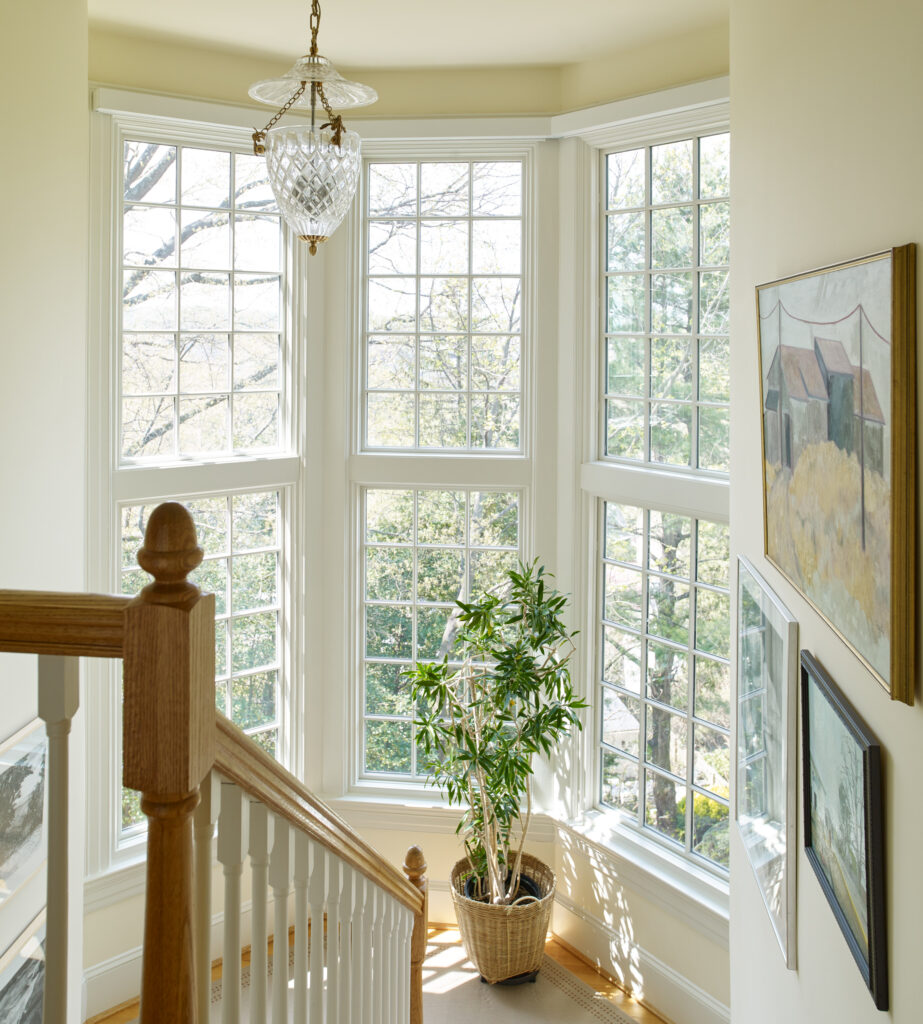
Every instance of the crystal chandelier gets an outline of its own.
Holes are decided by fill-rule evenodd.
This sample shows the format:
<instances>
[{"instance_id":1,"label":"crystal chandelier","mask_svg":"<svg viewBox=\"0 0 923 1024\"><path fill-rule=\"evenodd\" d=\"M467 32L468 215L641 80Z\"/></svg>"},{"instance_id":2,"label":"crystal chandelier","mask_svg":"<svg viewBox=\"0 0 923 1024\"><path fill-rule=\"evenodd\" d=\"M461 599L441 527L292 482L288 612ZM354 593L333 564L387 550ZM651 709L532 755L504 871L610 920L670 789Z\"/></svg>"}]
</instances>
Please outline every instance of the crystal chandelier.
<instances>
[{"instance_id":1,"label":"crystal chandelier","mask_svg":"<svg viewBox=\"0 0 923 1024\"><path fill-rule=\"evenodd\" d=\"M253 132L254 154L266 156L269 181L284 219L299 237L308 243L311 255L316 253L318 243L326 240L343 220L358 186L361 163L359 134L345 129L341 115L333 113L333 108L343 109L367 105L377 100L377 93L370 87L343 78L316 47L321 14L319 0L312 0L310 20L311 42L309 54L300 58L290 70L278 78L259 81L249 88L250 98L280 108L264 128ZM288 110L308 108L312 111L310 125L274 127ZM322 107L327 119L318 129L316 122L318 104Z\"/></svg>"}]
</instances>

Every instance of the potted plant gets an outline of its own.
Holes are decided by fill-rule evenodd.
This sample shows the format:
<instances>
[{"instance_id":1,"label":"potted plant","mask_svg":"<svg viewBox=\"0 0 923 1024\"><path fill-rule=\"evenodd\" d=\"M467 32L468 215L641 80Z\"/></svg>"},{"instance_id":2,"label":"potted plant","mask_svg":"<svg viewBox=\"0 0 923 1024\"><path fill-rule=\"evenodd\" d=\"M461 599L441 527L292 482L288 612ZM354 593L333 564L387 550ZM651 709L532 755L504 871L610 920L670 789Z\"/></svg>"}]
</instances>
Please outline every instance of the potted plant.
<instances>
[{"instance_id":1,"label":"potted plant","mask_svg":"<svg viewBox=\"0 0 923 1024\"><path fill-rule=\"evenodd\" d=\"M541 962L554 891L554 875L550 868L523 851L532 813L533 756L550 754L574 725L581 729L579 711L587 705L573 693L568 664L574 649L573 636L561 618L567 599L549 584L550 576L537 561L508 571L504 583L468 604L459 600L446 632L448 650L440 662L418 663L409 673L423 764L433 783L445 789L450 803L465 808L457 831L463 838L466 855L452 870L452 894L466 951L486 981L532 980Z\"/></svg>"}]
</instances>

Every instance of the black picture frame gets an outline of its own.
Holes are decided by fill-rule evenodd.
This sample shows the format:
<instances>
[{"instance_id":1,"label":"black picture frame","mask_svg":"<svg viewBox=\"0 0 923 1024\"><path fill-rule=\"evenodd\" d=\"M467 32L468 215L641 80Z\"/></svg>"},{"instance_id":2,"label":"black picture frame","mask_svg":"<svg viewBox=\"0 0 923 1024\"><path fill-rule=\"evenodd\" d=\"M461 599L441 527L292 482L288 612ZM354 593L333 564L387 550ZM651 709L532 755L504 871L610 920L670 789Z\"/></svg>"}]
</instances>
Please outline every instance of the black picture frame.
<instances>
[{"instance_id":1,"label":"black picture frame","mask_svg":"<svg viewBox=\"0 0 923 1024\"><path fill-rule=\"evenodd\" d=\"M889 1009L883 846L883 812L880 744L818 661L806 649L801 651L804 840L806 854L878 1010Z\"/></svg>"}]
</instances>

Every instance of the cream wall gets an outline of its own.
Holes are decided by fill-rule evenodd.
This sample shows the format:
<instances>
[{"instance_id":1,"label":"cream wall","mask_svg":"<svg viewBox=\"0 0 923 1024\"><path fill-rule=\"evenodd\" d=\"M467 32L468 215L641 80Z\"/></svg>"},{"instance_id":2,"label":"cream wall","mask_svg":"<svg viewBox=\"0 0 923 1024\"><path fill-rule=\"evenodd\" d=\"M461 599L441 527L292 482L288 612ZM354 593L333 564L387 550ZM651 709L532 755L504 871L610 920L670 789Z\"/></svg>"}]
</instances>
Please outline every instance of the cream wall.
<instances>
[{"instance_id":1,"label":"cream wall","mask_svg":"<svg viewBox=\"0 0 923 1024\"><path fill-rule=\"evenodd\" d=\"M869 675L822 621L762 557L759 401L753 287L758 283L912 241L923 242L923 205L919 202L923 139L918 126L923 77L918 48L923 34L923 5L896 0L867 3L807 3L800 0L733 0L731 26L733 219L732 368L732 548L753 561L800 621L802 646L818 656L881 742L883 751L886 884L891 1000L890 1016L876 1011L803 852L800 820L798 860L798 973L785 971L749 866L732 829L731 992L733 1020L742 1024L893 1021L905 1024L920 1020L923 982L919 964L923 883L920 862L923 834L919 782L923 774L923 708L891 704Z\"/></svg>"},{"instance_id":2,"label":"cream wall","mask_svg":"<svg viewBox=\"0 0 923 1024\"><path fill-rule=\"evenodd\" d=\"M84 579L85 370L87 338L88 146L86 92L87 66L87 17L85 0L36 0L29 4L4 3L0 39L0 121L4 126L5 150L0 175L5 199L0 234L0 588L83 590ZM36 713L35 658L6 655L0 664L3 680L0 742ZM70 898L72 964L68 1021L78 1020L80 995L80 885L73 884ZM22 929L22 911L34 909L21 902L28 885L0 907L0 950ZM82 791L73 793L70 853L76 881L82 875ZM71 737L72 771L83 764L83 724L78 713Z\"/></svg>"},{"instance_id":3,"label":"cream wall","mask_svg":"<svg viewBox=\"0 0 923 1024\"><path fill-rule=\"evenodd\" d=\"M379 102L359 112L358 117L487 116L559 113L720 76L728 73L728 25L723 23L692 33L665 37L654 44L630 51L618 51L577 64L537 66L514 65L486 68L339 69L346 75L373 86L379 92ZM237 104L247 103L247 89L254 81L275 76L288 68L301 51L295 40L290 58L275 59L114 32L97 28L91 31L89 43L89 79L98 83ZM329 54L336 64L335 40Z\"/></svg>"}]
</instances>

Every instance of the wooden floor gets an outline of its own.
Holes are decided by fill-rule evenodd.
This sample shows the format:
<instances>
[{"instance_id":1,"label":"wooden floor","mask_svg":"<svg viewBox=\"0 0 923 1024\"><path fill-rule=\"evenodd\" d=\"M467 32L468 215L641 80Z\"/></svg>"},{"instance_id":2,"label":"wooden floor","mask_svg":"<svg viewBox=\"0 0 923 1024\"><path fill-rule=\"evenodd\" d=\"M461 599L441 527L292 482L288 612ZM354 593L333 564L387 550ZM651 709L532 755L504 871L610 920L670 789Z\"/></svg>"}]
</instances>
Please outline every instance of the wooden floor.
<instances>
[{"instance_id":1,"label":"wooden floor","mask_svg":"<svg viewBox=\"0 0 923 1024\"><path fill-rule=\"evenodd\" d=\"M662 1019L630 996L614 982L603 975L582 956L554 936L550 936L546 943L546 954L586 984L603 994L624 1014L640 1024L666 1024ZM85 1024L126 1024L137 1019L139 1011L139 1001L135 999L89 1019ZM432 925L429 930L430 936L445 939L449 933L458 933L454 926ZM221 963L217 960L212 970L213 981L221 976ZM244 964L249 964L249 949L244 952L242 959Z\"/></svg>"}]
</instances>

